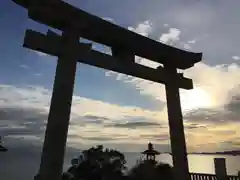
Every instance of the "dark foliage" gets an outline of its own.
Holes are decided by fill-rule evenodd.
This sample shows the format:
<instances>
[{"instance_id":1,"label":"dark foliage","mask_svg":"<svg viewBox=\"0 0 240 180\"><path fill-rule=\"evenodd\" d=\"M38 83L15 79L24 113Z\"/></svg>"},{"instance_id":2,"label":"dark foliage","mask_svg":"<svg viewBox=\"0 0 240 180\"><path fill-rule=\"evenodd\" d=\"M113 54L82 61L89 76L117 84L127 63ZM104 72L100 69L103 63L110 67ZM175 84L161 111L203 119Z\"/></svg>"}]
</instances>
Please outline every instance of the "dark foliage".
<instances>
[{"instance_id":1,"label":"dark foliage","mask_svg":"<svg viewBox=\"0 0 240 180\"><path fill-rule=\"evenodd\" d=\"M82 155L77 159L73 159L72 163L73 162L75 161L65 174L64 176L65 180L67 175L68 177L72 176L70 179L74 178L78 180L100 180L104 179L106 180L110 179L115 180L121 179L123 176L123 171L126 167L125 166L125 162L126 164L125 158L123 154L116 150L110 149L104 149L102 145L98 145L100 146L90 148L90 149L82 151Z\"/></svg>"},{"instance_id":2,"label":"dark foliage","mask_svg":"<svg viewBox=\"0 0 240 180\"><path fill-rule=\"evenodd\" d=\"M172 174L172 168L170 165L162 163L158 163L157 161L151 160L149 161L144 161L138 164L131 169L128 173L130 180L167 180L171 180L173 179Z\"/></svg>"},{"instance_id":3,"label":"dark foliage","mask_svg":"<svg viewBox=\"0 0 240 180\"><path fill-rule=\"evenodd\" d=\"M110 149L104 149L102 145L98 145L100 146L90 148L90 149L82 151L82 155L72 160L72 166L68 170L63 176L62 180L162 180L172 180L172 167L167 164L159 163L154 160L143 161L135 166L127 172L124 173L126 161L124 155L120 152L116 150Z\"/></svg>"},{"instance_id":4,"label":"dark foliage","mask_svg":"<svg viewBox=\"0 0 240 180\"><path fill-rule=\"evenodd\" d=\"M0 152L5 152L9 150L2 145L3 141L2 143L2 137L0 135Z\"/></svg>"}]
</instances>

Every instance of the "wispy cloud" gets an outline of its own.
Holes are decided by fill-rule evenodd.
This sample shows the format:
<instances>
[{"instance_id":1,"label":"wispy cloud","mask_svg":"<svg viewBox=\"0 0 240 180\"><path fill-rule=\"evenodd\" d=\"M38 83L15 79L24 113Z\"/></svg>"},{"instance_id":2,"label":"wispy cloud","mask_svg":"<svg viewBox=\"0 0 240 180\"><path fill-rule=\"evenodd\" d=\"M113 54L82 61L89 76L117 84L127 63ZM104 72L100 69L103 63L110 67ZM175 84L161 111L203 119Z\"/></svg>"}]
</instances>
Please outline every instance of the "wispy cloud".
<instances>
[{"instance_id":1,"label":"wispy cloud","mask_svg":"<svg viewBox=\"0 0 240 180\"><path fill-rule=\"evenodd\" d=\"M25 69L29 69L29 66L25 65L26 64L23 64L19 65L19 67Z\"/></svg>"},{"instance_id":2,"label":"wispy cloud","mask_svg":"<svg viewBox=\"0 0 240 180\"><path fill-rule=\"evenodd\" d=\"M103 17L102 19L113 23L114 21L114 19L109 17Z\"/></svg>"},{"instance_id":3,"label":"wispy cloud","mask_svg":"<svg viewBox=\"0 0 240 180\"><path fill-rule=\"evenodd\" d=\"M191 46L189 44L185 43L183 43L183 48L187 50L190 50L191 48Z\"/></svg>"},{"instance_id":4,"label":"wispy cloud","mask_svg":"<svg viewBox=\"0 0 240 180\"><path fill-rule=\"evenodd\" d=\"M139 128L160 128L161 126L161 124L154 122L127 122L125 123L117 123L109 125L110 126L118 128L136 129Z\"/></svg>"},{"instance_id":5,"label":"wispy cloud","mask_svg":"<svg viewBox=\"0 0 240 180\"><path fill-rule=\"evenodd\" d=\"M169 24L164 24L163 26L165 27L169 27Z\"/></svg>"},{"instance_id":6,"label":"wispy cloud","mask_svg":"<svg viewBox=\"0 0 240 180\"><path fill-rule=\"evenodd\" d=\"M43 74L37 73L33 74L36 76L41 76Z\"/></svg>"},{"instance_id":7,"label":"wispy cloud","mask_svg":"<svg viewBox=\"0 0 240 180\"><path fill-rule=\"evenodd\" d=\"M197 40L195 39L191 40L190 41L189 39L188 44L195 44Z\"/></svg>"}]
</instances>

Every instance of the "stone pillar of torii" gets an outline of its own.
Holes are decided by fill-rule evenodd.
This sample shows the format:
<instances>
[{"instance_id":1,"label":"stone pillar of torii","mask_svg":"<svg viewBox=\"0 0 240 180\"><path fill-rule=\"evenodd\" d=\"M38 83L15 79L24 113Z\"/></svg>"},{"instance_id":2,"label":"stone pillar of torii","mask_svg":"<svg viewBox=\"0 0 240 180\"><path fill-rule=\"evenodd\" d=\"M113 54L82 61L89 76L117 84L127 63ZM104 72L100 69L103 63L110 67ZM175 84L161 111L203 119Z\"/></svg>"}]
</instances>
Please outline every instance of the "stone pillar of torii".
<instances>
[{"instance_id":1,"label":"stone pillar of torii","mask_svg":"<svg viewBox=\"0 0 240 180\"><path fill-rule=\"evenodd\" d=\"M126 74L156 82L165 84L167 103L171 145L175 179L180 178L184 180L190 180L184 131L180 99L179 94L179 88L188 89L192 89L193 85L192 80L184 77L182 73L177 73L177 69L186 69L192 67L196 63L200 61L202 57L202 53L194 53L188 52L172 47L160 43L127 30L76 8L60 0L12 0L27 9L29 18L62 31L62 36L49 31L46 35L32 30L27 30L24 42L25 47L58 57L52 96L44 142L38 178L40 180L61 180L64 155L69 123L77 62L83 63L113 71ZM112 47L112 55L101 53L91 49L91 44L86 44L78 42L81 37ZM163 67L159 67L154 69L137 64L134 60L135 55L149 59L163 64Z\"/></svg>"}]
</instances>

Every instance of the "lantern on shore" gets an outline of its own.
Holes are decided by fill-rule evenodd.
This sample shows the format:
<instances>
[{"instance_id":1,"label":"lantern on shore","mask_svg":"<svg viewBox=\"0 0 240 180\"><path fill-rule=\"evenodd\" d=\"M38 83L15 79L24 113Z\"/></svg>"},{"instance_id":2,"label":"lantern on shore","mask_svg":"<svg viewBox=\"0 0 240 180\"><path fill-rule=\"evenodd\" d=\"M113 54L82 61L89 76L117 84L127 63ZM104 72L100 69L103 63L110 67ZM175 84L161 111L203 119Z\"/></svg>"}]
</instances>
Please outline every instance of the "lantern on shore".
<instances>
[{"instance_id":1,"label":"lantern on shore","mask_svg":"<svg viewBox=\"0 0 240 180\"><path fill-rule=\"evenodd\" d=\"M144 156L144 160L151 160L155 161L156 157L156 155L160 155L160 151L159 153L158 151L154 149L153 145L150 141L148 144L148 149L141 153L144 154L145 158Z\"/></svg>"}]
</instances>

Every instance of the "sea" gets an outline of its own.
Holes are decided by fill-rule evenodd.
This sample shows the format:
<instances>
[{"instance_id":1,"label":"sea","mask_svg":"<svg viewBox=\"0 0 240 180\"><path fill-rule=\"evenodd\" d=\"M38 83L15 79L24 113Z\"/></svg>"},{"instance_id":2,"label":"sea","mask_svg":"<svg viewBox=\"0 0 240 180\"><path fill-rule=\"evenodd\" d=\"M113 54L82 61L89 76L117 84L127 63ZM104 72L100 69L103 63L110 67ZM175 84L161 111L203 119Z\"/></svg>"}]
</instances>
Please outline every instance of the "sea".
<instances>
[{"instance_id":1,"label":"sea","mask_svg":"<svg viewBox=\"0 0 240 180\"><path fill-rule=\"evenodd\" d=\"M34 176L37 172L40 164L41 148L37 147L29 149L25 148L15 147L8 145L9 151L5 153L0 153L0 180L32 180ZM198 173L202 173L215 174L214 167L214 158L218 157L222 157L226 158L226 162L227 170L228 175L237 175L237 173L240 169L240 156L236 156L208 155L195 155L197 154L192 155L188 155L189 168L190 172ZM127 167L129 168L133 167L136 163L141 157L141 153L124 153L127 161ZM74 156L79 155L79 150L72 152L68 149L65 155L64 168L63 170L66 171L70 166L71 160ZM167 154L162 154L157 157L157 160L161 162L168 163L172 166L172 160L171 155Z\"/></svg>"},{"instance_id":2,"label":"sea","mask_svg":"<svg viewBox=\"0 0 240 180\"><path fill-rule=\"evenodd\" d=\"M194 173L198 173L215 174L214 163L214 158L225 158L226 160L226 164L227 174L230 175L237 175L238 171L240 171L240 156L224 155L207 155L193 154L189 154L188 157L189 171ZM127 162L127 167L129 168L135 165L137 160L141 158L141 155L137 153L125 153L125 156L128 163ZM156 159L160 162L167 163L171 165L173 164L172 161L172 156L169 154L162 154L156 157Z\"/></svg>"}]
</instances>

